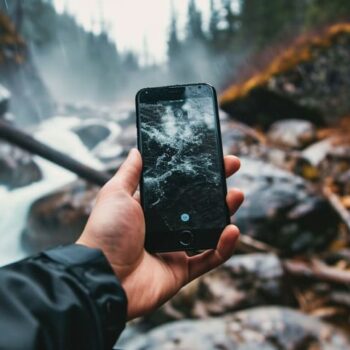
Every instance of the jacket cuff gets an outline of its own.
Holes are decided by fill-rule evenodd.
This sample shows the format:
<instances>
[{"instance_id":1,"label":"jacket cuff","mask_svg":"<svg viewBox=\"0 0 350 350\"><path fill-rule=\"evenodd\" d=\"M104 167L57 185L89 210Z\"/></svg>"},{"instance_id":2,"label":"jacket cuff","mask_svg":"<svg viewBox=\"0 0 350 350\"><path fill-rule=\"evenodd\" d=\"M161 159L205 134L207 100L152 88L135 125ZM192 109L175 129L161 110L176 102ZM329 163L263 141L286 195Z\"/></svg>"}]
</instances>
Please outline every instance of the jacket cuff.
<instances>
[{"instance_id":1,"label":"jacket cuff","mask_svg":"<svg viewBox=\"0 0 350 350\"><path fill-rule=\"evenodd\" d=\"M65 266L65 269L76 277L87 290L92 300L94 300L99 317L107 348L112 348L120 334L125 327L127 316L127 297L108 261L101 250L90 248L77 244L73 244L67 246L55 248L41 253L46 257Z\"/></svg>"}]
</instances>

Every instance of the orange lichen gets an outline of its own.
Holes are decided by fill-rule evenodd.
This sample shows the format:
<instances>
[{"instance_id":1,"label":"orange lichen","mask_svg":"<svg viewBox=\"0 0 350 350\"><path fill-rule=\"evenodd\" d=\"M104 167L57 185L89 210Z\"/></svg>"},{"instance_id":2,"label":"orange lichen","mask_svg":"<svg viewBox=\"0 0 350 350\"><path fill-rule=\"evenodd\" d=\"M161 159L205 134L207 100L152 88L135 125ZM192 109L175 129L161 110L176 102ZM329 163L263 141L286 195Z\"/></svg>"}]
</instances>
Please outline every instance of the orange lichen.
<instances>
[{"instance_id":1,"label":"orange lichen","mask_svg":"<svg viewBox=\"0 0 350 350\"><path fill-rule=\"evenodd\" d=\"M294 43L294 44L285 50L274 59L272 61L267 67L247 80L240 84L235 84L224 91L220 97L220 104L224 105L233 101L244 97L254 88L265 85L271 77L289 70L301 63L308 61L312 58L313 52L315 48L325 48L330 46L337 36L346 33L350 33L350 23L340 23L331 26L325 29L319 35L305 35L298 38Z\"/></svg>"},{"instance_id":2,"label":"orange lichen","mask_svg":"<svg viewBox=\"0 0 350 350\"><path fill-rule=\"evenodd\" d=\"M21 36L17 33L15 27L7 16L0 11L0 63L4 62L5 60L4 48L14 48L15 53L12 58L15 63L22 63L24 60L24 53L23 49L25 48L25 43Z\"/></svg>"},{"instance_id":3,"label":"orange lichen","mask_svg":"<svg viewBox=\"0 0 350 350\"><path fill-rule=\"evenodd\" d=\"M317 135L318 139L331 139L333 144L336 145L350 145L350 116L346 116L342 118L338 121L338 122L330 127L320 129L317 131Z\"/></svg>"}]
</instances>

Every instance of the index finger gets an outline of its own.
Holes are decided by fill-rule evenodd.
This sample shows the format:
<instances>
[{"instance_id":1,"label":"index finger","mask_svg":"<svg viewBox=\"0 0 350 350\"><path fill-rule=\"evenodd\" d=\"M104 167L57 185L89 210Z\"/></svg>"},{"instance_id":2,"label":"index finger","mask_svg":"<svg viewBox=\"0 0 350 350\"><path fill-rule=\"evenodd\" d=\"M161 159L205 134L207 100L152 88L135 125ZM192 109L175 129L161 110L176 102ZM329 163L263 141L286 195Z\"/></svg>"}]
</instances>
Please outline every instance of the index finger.
<instances>
[{"instance_id":1,"label":"index finger","mask_svg":"<svg viewBox=\"0 0 350 350\"><path fill-rule=\"evenodd\" d=\"M224 157L225 176L228 177L229 177L239 170L240 166L240 162L239 158L233 155L228 155Z\"/></svg>"}]
</instances>

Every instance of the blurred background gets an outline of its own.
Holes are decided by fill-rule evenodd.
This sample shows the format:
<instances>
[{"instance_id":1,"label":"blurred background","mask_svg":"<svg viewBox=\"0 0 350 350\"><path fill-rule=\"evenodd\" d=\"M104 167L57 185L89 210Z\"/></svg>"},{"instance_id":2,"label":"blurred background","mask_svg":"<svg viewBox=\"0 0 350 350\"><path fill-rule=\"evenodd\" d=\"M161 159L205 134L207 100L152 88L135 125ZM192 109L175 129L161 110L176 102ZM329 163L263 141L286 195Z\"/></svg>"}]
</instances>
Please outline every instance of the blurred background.
<instances>
[{"instance_id":1,"label":"blurred background","mask_svg":"<svg viewBox=\"0 0 350 350\"><path fill-rule=\"evenodd\" d=\"M134 96L141 87L205 81L215 86L218 92L224 152L239 155L243 161L240 173L228 180L228 185L241 188L245 193L246 201L232 220L241 228L242 236L235 255L221 267L193 282L153 314L130 323L117 346L130 349L349 349L350 265L350 2L345 0L147 0L0 0L0 264L4 265L51 246L73 242L82 231L101 183L118 168L130 148L136 145ZM89 167L83 169L73 162L78 175L36 155L38 148L56 162L73 164L70 157Z\"/></svg>"}]
</instances>

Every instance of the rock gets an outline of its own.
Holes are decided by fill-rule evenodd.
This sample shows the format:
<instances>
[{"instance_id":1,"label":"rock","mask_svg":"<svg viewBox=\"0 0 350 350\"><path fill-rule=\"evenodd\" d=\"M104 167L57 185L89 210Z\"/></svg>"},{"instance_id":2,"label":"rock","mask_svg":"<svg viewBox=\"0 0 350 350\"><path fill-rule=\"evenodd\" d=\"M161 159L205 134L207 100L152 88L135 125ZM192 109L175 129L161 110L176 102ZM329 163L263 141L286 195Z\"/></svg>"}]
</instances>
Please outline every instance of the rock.
<instances>
[{"instance_id":1,"label":"rock","mask_svg":"<svg viewBox=\"0 0 350 350\"><path fill-rule=\"evenodd\" d=\"M101 161L105 164L107 169L112 173L116 171L125 159L129 151L133 147L137 147L136 134L136 124L130 125L125 125L121 127L121 132L114 137L112 136L98 145L93 151L93 154Z\"/></svg>"},{"instance_id":2,"label":"rock","mask_svg":"<svg viewBox=\"0 0 350 350\"><path fill-rule=\"evenodd\" d=\"M346 172L350 171L350 145L335 145L328 151L326 157L322 161L319 166L322 172L322 176L326 179L333 179L334 182L339 184L344 183L344 179L346 182Z\"/></svg>"},{"instance_id":3,"label":"rock","mask_svg":"<svg viewBox=\"0 0 350 350\"><path fill-rule=\"evenodd\" d=\"M240 79L241 83L234 84L224 91L220 99L221 108L234 118L251 125L258 125L265 128L271 125L275 120L294 118L306 119L320 125L327 123L332 123L336 120L350 113L350 101L348 97L348 92L350 87L348 58L350 53L350 27L348 23L341 23L326 27L314 35L305 35L295 40L295 42L280 50L271 60L267 61L265 67L258 71L252 67L253 74L246 79Z\"/></svg>"},{"instance_id":4,"label":"rock","mask_svg":"<svg viewBox=\"0 0 350 350\"><path fill-rule=\"evenodd\" d=\"M93 150L93 154L102 162L106 165L106 168L110 170L114 173L115 171L121 164L125 158L130 147L126 146L123 141L127 135L127 127L120 127L117 123L113 122L109 122L108 124L110 135L104 140L97 145ZM132 126L135 128L135 125Z\"/></svg>"},{"instance_id":5,"label":"rock","mask_svg":"<svg viewBox=\"0 0 350 350\"><path fill-rule=\"evenodd\" d=\"M6 2L6 5L0 2L0 82L11 94L10 112L14 115L18 124L23 126L37 122L52 115L55 106L54 102L38 72L29 50L21 35L17 32L12 20L17 18L16 4L12 2ZM8 16L13 16L11 20Z\"/></svg>"},{"instance_id":6,"label":"rock","mask_svg":"<svg viewBox=\"0 0 350 350\"><path fill-rule=\"evenodd\" d=\"M61 105L59 110L61 115L71 117L73 114L78 116L82 123L77 126L72 127L73 131L78 134L84 144L90 149L92 154L104 165L106 170L114 173L125 159L130 149L137 146L136 120L135 113L129 105L125 106L120 106L112 111L110 109L100 108L84 104L69 104L65 105Z\"/></svg>"},{"instance_id":7,"label":"rock","mask_svg":"<svg viewBox=\"0 0 350 350\"><path fill-rule=\"evenodd\" d=\"M22 242L26 251L34 252L42 250L56 245L72 243L76 240L84 228L92 208L98 189L83 182L78 181L55 192L37 200L31 206L27 218L26 228L22 235Z\"/></svg>"},{"instance_id":8,"label":"rock","mask_svg":"<svg viewBox=\"0 0 350 350\"><path fill-rule=\"evenodd\" d=\"M79 136L82 141L89 149L93 149L95 147L109 136L111 132L110 132L109 128L101 123L97 123L92 121L93 122L85 122L80 126L74 129L74 132Z\"/></svg>"},{"instance_id":9,"label":"rock","mask_svg":"<svg viewBox=\"0 0 350 350\"><path fill-rule=\"evenodd\" d=\"M333 144L331 139L325 139L311 145L303 150L302 152L302 156L309 161L312 165L317 166L323 161L328 153L332 148Z\"/></svg>"},{"instance_id":10,"label":"rock","mask_svg":"<svg viewBox=\"0 0 350 350\"><path fill-rule=\"evenodd\" d=\"M344 172L345 173L340 174L340 176L335 179L335 182L338 188L338 191L344 196L349 196L350 194L350 169Z\"/></svg>"},{"instance_id":11,"label":"rock","mask_svg":"<svg viewBox=\"0 0 350 350\"><path fill-rule=\"evenodd\" d=\"M177 295L159 309L150 315L145 317L144 320L147 324L157 325L165 322L187 318L201 318L226 314L231 311L234 311L249 307L277 303L288 305L289 300L283 289L283 269L280 261L276 255L272 254L249 254L247 255L236 255L229 259L226 263L183 288Z\"/></svg>"},{"instance_id":12,"label":"rock","mask_svg":"<svg viewBox=\"0 0 350 350\"><path fill-rule=\"evenodd\" d=\"M235 176L228 179L228 187L239 187L245 194L245 201L233 218L233 222L239 226L243 234L247 234L259 240L278 248L285 254L294 254L307 251L313 251L324 247L333 238L337 231L338 217L325 199L315 194L311 186L303 179L293 174L278 168L266 162L243 157L241 169Z\"/></svg>"},{"instance_id":13,"label":"rock","mask_svg":"<svg viewBox=\"0 0 350 350\"><path fill-rule=\"evenodd\" d=\"M119 167L125 159L127 154L127 150L122 147L117 139L110 138L104 141L95 148L93 149L92 154L102 162L106 166L106 170L111 172L113 174Z\"/></svg>"},{"instance_id":14,"label":"rock","mask_svg":"<svg viewBox=\"0 0 350 350\"><path fill-rule=\"evenodd\" d=\"M258 140L248 133L247 129L245 125L241 123L228 120L226 118L220 122L221 126L221 134L224 154L229 154L242 155L250 153L254 150L251 149L258 146L259 144Z\"/></svg>"},{"instance_id":15,"label":"rock","mask_svg":"<svg viewBox=\"0 0 350 350\"><path fill-rule=\"evenodd\" d=\"M259 349L272 350L328 349L337 350L342 350L350 348L349 339L340 331L328 324L294 310L280 307L262 307L239 312L225 317L193 321L178 321L156 328L147 334L143 334L125 343L124 348L130 350L154 350L158 349L177 350L189 349L194 350L218 349L253 350Z\"/></svg>"},{"instance_id":16,"label":"rock","mask_svg":"<svg viewBox=\"0 0 350 350\"><path fill-rule=\"evenodd\" d=\"M278 121L272 124L269 130L267 135L270 142L279 146L287 147L288 148L301 149L315 141L316 137L316 129L314 125L310 122L305 120L290 119L286 120Z\"/></svg>"},{"instance_id":17,"label":"rock","mask_svg":"<svg viewBox=\"0 0 350 350\"><path fill-rule=\"evenodd\" d=\"M0 86L0 119L8 110L9 102L10 98L10 94L8 90L6 89L1 85Z\"/></svg>"},{"instance_id":18,"label":"rock","mask_svg":"<svg viewBox=\"0 0 350 350\"><path fill-rule=\"evenodd\" d=\"M32 156L28 153L18 148L14 147L9 144L4 142L0 142L0 184L7 187L11 189L26 186L34 182L38 181L42 179L42 174L40 169L36 163L33 160Z\"/></svg>"}]
</instances>

